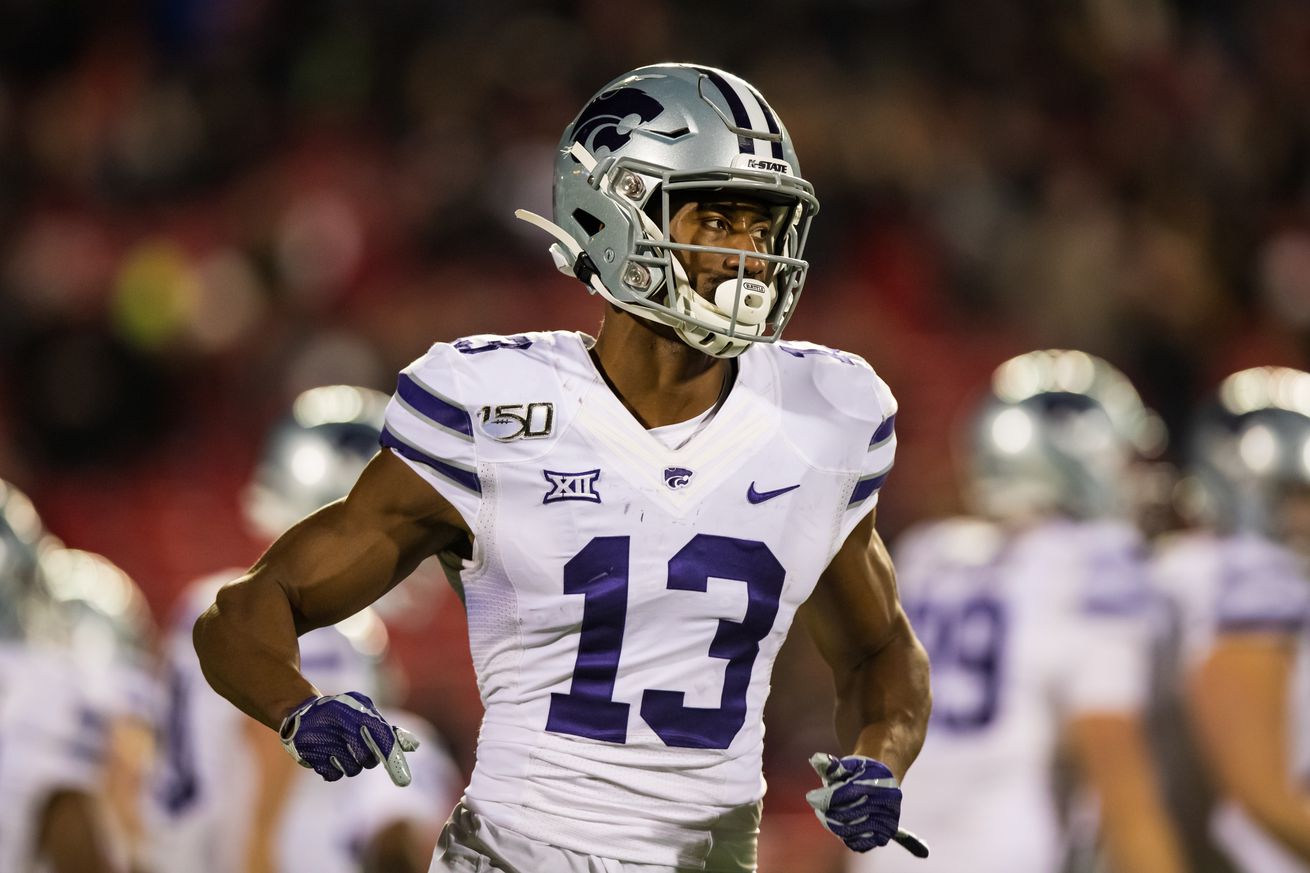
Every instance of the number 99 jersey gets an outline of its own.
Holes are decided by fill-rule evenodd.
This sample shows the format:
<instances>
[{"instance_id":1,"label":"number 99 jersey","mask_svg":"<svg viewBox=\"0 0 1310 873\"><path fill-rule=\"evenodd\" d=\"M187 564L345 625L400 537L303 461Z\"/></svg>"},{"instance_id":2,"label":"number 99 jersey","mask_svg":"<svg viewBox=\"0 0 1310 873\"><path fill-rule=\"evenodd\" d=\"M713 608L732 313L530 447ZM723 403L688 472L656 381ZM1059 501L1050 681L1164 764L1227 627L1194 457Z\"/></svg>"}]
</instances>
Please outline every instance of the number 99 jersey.
<instances>
[{"instance_id":1,"label":"number 99 jersey","mask_svg":"<svg viewBox=\"0 0 1310 873\"><path fill-rule=\"evenodd\" d=\"M496 824L561 848L635 863L723 870L753 870L762 782L762 713L774 658L801 603L853 527L874 505L895 453L894 399L863 359L807 343L756 345L741 356L737 380L715 416L680 449L669 449L642 427L607 386L589 357L589 336L554 331L438 344L400 375L381 440L458 509L474 534L473 555L460 572L474 663L485 712L467 805Z\"/></svg>"},{"instance_id":2,"label":"number 99 jersey","mask_svg":"<svg viewBox=\"0 0 1310 873\"><path fill-rule=\"evenodd\" d=\"M922 861L902 852L874 853L857 868L885 873L1004 873L1059 870L1062 836L1052 789L1052 770L1060 731L1069 721L1091 713L1134 713L1144 704L1149 670L1149 591L1138 533L1124 523L1049 520L1015 533L983 520L960 518L926 524L905 533L893 549L904 606L931 659L934 707L925 744L906 780L902 815L917 831L932 835L932 857Z\"/></svg>"}]
</instances>

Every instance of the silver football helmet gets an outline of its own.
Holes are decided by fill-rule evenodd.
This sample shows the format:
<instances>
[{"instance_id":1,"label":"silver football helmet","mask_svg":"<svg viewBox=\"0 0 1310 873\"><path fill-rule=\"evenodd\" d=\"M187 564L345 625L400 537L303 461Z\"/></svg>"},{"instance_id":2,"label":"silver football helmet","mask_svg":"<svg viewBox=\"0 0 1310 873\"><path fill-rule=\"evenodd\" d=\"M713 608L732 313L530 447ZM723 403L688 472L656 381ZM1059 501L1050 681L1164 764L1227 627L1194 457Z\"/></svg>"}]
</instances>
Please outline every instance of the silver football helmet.
<instances>
[{"instance_id":1,"label":"silver football helmet","mask_svg":"<svg viewBox=\"0 0 1310 873\"><path fill-rule=\"evenodd\" d=\"M1191 494L1199 505L1194 507L1203 519L1226 531L1251 531L1278 539L1287 539L1279 504L1293 491L1310 489L1310 373L1279 367L1262 367L1238 371L1222 382L1213 401L1199 410L1191 430L1188 456L1189 476L1196 487Z\"/></svg>"},{"instance_id":2,"label":"silver football helmet","mask_svg":"<svg viewBox=\"0 0 1310 873\"><path fill-rule=\"evenodd\" d=\"M311 389L296 397L290 414L276 425L267 437L258 467L242 498L245 516L254 533L264 539L273 540L300 519L347 494L369 460L377 451L387 396L371 389L345 385L334 385Z\"/></svg>"},{"instance_id":3,"label":"silver football helmet","mask_svg":"<svg viewBox=\"0 0 1310 873\"><path fill-rule=\"evenodd\" d=\"M73 651L88 663L95 665L128 664L144 671L151 662L155 633L153 619L144 595L129 575L103 555L78 549L57 546L43 551L39 562L43 580L50 595L58 606L63 630Z\"/></svg>"},{"instance_id":4,"label":"silver football helmet","mask_svg":"<svg viewBox=\"0 0 1310 873\"><path fill-rule=\"evenodd\" d=\"M48 535L31 501L13 485L0 479L0 640L22 639L27 635L27 628L34 604L42 598L43 592L39 574L39 554Z\"/></svg>"},{"instance_id":5,"label":"silver football helmet","mask_svg":"<svg viewBox=\"0 0 1310 873\"><path fill-rule=\"evenodd\" d=\"M993 374L992 389L972 423L968 453L970 499L979 512L994 518L1023 518L1056 511L1081 520L1130 512L1131 496L1125 486L1130 464L1137 458L1153 456L1164 447L1164 427L1158 416L1146 408L1124 374L1103 360L1079 351L1048 350L1031 352L1006 361Z\"/></svg>"},{"instance_id":6,"label":"silver football helmet","mask_svg":"<svg viewBox=\"0 0 1310 873\"><path fill-rule=\"evenodd\" d=\"M558 268L624 311L672 327L690 346L720 358L738 355L753 342L775 342L793 314L809 266L802 257L810 225L820 206L811 186L801 175L791 138L773 110L753 86L732 74L706 66L666 63L639 68L608 83L565 129L556 157L553 222L520 209L515 215L551 233L558 241L549 248ZM670 239L671 203L703 193L740 196L768 206L772 219L771 246L764 252L676 243ZM675 254L676 250L741 256L736 278L721 283L711 301L697 294ZM745 275L746 257L767 263L764 282Z\"/></svg>"}]
</instances>

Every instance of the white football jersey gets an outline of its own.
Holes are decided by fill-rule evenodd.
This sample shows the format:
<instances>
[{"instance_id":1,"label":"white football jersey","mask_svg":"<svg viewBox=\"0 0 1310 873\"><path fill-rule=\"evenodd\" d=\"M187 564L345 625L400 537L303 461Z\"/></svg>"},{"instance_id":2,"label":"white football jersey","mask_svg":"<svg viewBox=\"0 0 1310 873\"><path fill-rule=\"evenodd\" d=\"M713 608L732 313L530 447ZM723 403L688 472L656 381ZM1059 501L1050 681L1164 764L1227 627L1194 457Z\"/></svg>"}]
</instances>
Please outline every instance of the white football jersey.
<instances>
[{"instance_id":1,"label":"white football jersey","mask_svg":"<svg viewBox=\"0 0 1310 873\"><path fill-rule=\"evenodd\" d=\"M1129 526L1115 522L1048 521L1014 534L990 522L962 518L928 524L907 532L894 551L903 604L931 658L934 707L924 748L905 779L902 821L931 844L931 857L921 861L893 846L858 857L852 869L882 873L1055 873L1065 850L1052 787L1052 768L1062 726L1071 718L1084 713L1136 711L1143 705L1149 666L1148 596L1139 537Z\"/></svg>"},{"instance_id":2,"label":"white football jersey","mask_svg":"<svg viewBox=\"0 0 1310 873\"><path fill-rule=\"evenodd\" d=\"M25 873L33 869L40 814L53 795L63 790L94 794L100 791L107 746L107 721L85 692L85 675L69 651L8 641L0 645L0 873Z\"/></svg>"},{"instance_id":3,"label":"white football jersey","mask_svg":"<svg viewBox=\"0 0 1310 873\"><path fill-rule=\"evenodd\" d=\"M1257 632L1281 636L1294 642L1298 652L1289 695L1289 738L1292 744L1290 781L1304 785L1310 775L1310 578L1303 559L1284 547L1253 535L1223 537L1203 531L1172 538L1158 553L1153 568L1152 580L1172 605L1179 635L1180 659L1184 673L1199 666L1208 657L1223 634ZM1211 835L1244 873L1310 873L1310 865L1294 858L1234 804L1220 801L1211 818Z\"/></svg>"},{"instance_id":4,"label":"white football jersey","mask_svg":"<svg viewBox=\"0 0 1310 873\"><path fill-rule=\"evenodd\" d=\"M151 809L151 854L158 869L185 870L189 873L240 873L243 867L258 776L245 739L248 717L214 691L203 676L190 636L195 619L213 602L218 586L243 574L243 570L234 570L199 581L190 588L175 613L165 641L165 697L159 771ZM368 692L374 683L370 669L348 639L333 626L308 632L299 639L302 671L323 693ZM339 792L338 799L345 803L349 788ZM306 770L304 777L320 778Z\"/></svg>"},{"instance_id":5,"label":"white football jersey","mask_svg":"<svg viewBox=\"0 0 1310 873\"><path fill-rule=\"evenodd\" d=\"M862 358L806 343L758 344L741 355L736 382L715 416L680 449L670 449L640 425L606 384L587 353L592 339L576 332L544 332L439 344L401 373L381 440L459 510L475 535L473 555L460 572L475 670L485 711L467 804L495 824L565 849L629 862L712 870L753 870L762 780L763 709L774 659L798 608L855 524L872 508L895 455L894 399Z\"/></svg>"}]
</instances>

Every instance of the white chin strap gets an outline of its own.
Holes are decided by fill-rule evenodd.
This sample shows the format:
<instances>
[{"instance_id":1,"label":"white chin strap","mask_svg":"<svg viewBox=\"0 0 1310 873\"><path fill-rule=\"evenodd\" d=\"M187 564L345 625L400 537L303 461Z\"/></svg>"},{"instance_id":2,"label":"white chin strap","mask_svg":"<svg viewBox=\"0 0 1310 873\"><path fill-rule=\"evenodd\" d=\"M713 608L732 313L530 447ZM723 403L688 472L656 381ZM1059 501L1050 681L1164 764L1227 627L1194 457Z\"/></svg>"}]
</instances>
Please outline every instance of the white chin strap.
<instances>
[{"instance_id":1,"label":"white chin strap","mask_svg":"<svg viewBox=\"0 0 1310 873\"><path fill-rule=\"evenodd\" d=\"M589 289L617 307L644 319L672 327L681 339L693 348L715 357L736 357L750 345L750 341L731 337L725 333L688 323L677 317L633 303L617 299L604 284L575 239L562 228L544 217L523 209L516 209L515 217L541 229L557 240L548 248L553 261L562 274L582 280ZM763 332L766 319L777 297L775 286L751 279L729 279L717 286L713 303L700 296L692 287L684 269L676 257L669 257L673 275L670 282L669 305L679 314L727 331L732 327L734 309L736 313L736 333L755 336ZM596 161L579 142L571 146L571 153L589 173L595 171ZM657 242L665 241L661 229L646 215L638 209L637 214L647 236ZM580 276L578 267L580 260L587 264Z\"/></svg>"}]
</instances>

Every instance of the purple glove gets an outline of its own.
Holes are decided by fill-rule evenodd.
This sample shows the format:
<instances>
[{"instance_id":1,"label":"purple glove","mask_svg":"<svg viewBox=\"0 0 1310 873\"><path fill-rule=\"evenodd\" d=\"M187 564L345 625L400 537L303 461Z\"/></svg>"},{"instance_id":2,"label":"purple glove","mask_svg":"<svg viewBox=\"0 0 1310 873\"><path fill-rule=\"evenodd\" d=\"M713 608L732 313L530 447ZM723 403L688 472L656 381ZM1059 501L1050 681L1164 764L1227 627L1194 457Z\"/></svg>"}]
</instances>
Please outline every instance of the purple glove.
<instances>
[{"instance_id":1,"label":"purple glove","mask_svg":"<svg viewBox=\"0 0 1310 873\"><path fill-rule=\"evenodd\" d=\"M420 743L411 733L387 723L367 696L356 692L308 699L285 718L279 732L284 748L302 766L312 769L329 782L359 774L361 770L383 764L393 782L402 787L411 783L411 773L403 753L416 751Z\"/></svg>"},{"instance_id":2,"label":"purple glove","mask_svg":"<svg viewBox=\"0 0 1310 873\"><path fill-rule=\"evenodd\" d=\"M898 835L902 796L899 784L887 767L876 759L855 755L840 758L826 753L818 753L810 758L810 763L823 781L823 787L807 792L806 798L825 827L841 839L852 851L863 852L885 845Z\"/></svg>"}]
</instances>

